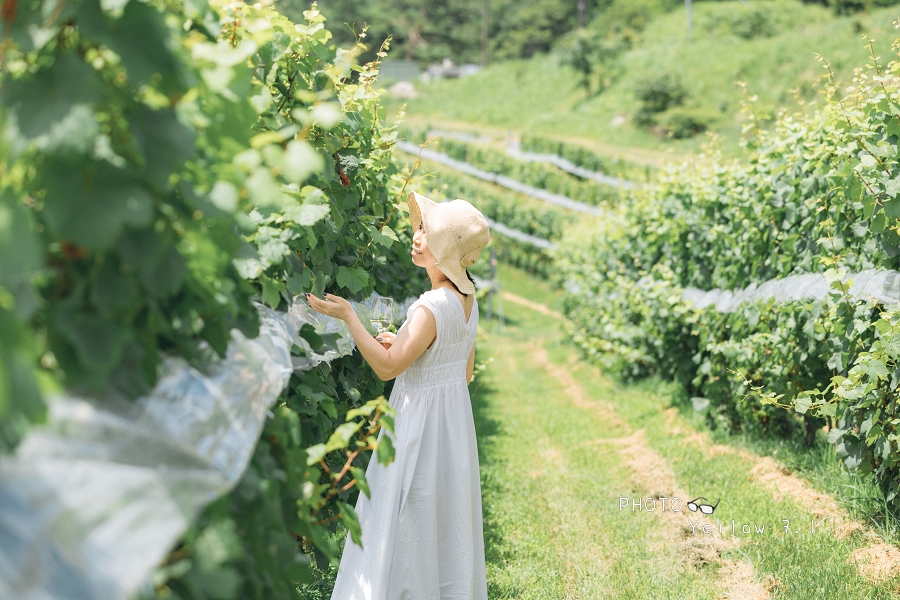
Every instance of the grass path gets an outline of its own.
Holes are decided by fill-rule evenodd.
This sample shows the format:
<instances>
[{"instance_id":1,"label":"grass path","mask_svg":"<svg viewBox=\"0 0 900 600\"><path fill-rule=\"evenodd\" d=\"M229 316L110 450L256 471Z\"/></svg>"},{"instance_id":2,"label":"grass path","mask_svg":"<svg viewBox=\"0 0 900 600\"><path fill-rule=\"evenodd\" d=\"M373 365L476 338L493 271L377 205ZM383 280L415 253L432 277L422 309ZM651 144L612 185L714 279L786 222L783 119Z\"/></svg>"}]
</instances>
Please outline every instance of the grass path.
<instances>
[{"instance_id":1,"label":"grass path","mask_svg":"<svg viewBox=\"0 0 900 600\"><path fill-rule=\"evenodd\" d=\"M624 385L615 383L579 358L562 333L557 296L544 284L509 268L501 270L506 327L483 323L479 331L478 362L494 357L472 386L484 502L486 553L490 599L696 598L875 599L897 597L900 581L896 564L880 559L881 571L860 569L853 557L896 551L808 482L782 469L780 464L737 445L713 441L708 433L669 405L668 397L656 384ZM679 498L683 504L699 495L721 503L708 518L684 508L678 513L657 500L655 512L631 508L643 498ZM628 499L627 508L620 508L620 498Z\"/></svg>"}]
</instances>

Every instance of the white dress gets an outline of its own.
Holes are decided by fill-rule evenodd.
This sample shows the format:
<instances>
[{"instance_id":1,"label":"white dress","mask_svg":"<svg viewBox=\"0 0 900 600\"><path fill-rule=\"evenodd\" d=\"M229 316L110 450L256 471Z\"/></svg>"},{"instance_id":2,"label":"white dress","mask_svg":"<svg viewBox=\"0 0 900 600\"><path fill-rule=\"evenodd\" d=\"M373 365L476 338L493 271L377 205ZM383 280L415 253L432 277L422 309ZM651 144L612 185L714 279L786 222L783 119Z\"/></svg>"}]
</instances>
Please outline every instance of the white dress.
<instances>
[{"instance_id":1,"label":"white dress","mask_svg":"<svg viewBox=\"0 0 900 600\"><path fill-rule=\"evenodd\" d=\"M466 376L466 364L475 340L478 317L477 301L466 324L462 303L449 288L440 288L423 293L408 310L406 323L418 306L425 305L434 315L438 331L434 344L397 378L388 403L397 411L393 436L382 429L378 436L390 435L395 449L395 460L385 467L373 455L365 473L372 498L360 493L355 509L361 523L362 549L347 535L331 600L487 600L480 479L474 422Z\"/></svg>"}]
</instances>

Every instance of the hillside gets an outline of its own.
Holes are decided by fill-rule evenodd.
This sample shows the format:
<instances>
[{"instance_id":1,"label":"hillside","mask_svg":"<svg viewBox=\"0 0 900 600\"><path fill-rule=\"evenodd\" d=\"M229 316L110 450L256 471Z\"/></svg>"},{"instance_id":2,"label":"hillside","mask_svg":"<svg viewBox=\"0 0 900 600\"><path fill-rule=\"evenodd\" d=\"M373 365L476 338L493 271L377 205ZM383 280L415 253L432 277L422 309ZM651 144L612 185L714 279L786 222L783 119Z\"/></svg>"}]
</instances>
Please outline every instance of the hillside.
<instances>
[{"instance_id":1,"label":"hillside","mask_svg":"<svg viewBox=\"0 0 900 600\"><path fill-rule=\"evenodd\" d=\"M641 105L636 96L636 88L670 76L685 92L684 102L673 111L706 123L709 129L721 133L727 152L737 152L742 121L741 106L744 90L734 82L746 81L748 94L758 96L757 113L770 118L778 108L810 110L818 101L824 68L814 55L818 53L830 63L840 82L850 83L854 66L870 61L865 34L872 38L879 62L887 63L894 55L890 47L898 8L882 8L847 16L838 16L822 6L803 4L794 0L743 2L695 3L693 33L687 35L684 9L653 16L630 49L620 54L608 77L609 86L602 92L587 93L579 84L578 72L561 62L559 53L542 54L530 59L497 62L473 77L416 84L420 97L410 101L391 100L388 111L394 113L406 102L407 122L465 126L482 126L496 135L507 129L580 141L602 153L616 154L616 147L639 147L651 150L693 150L707 139L703 134L676 141L649 127L638 127L632 122ZM651 152L646 162L658 162Z\"/></svg>"}]
</instances>

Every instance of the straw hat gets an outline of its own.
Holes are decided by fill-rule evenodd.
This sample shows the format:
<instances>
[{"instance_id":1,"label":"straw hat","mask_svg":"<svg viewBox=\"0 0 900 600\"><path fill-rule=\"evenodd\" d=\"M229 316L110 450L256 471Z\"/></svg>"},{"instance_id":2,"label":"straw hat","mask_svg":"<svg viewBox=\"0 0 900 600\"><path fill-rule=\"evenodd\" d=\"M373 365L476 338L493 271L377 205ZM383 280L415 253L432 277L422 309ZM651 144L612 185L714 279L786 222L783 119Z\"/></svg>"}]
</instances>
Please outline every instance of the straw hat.
<instances>
[{"instance_id":1,"label":"straw hat","mask_svg":"<svg viewBox=\"0 0 900 600\"><path fill-rule=\"evenodd\" d=\"M412 225L415 231L424 220L428 246L436 260L436 265L457 287L463 294L474 294L475 287L465 274L465 269L475 263L483 249L490 240L489 228L485 216L467 201L458 199L439 204L415 192L410 192L407 197Z\"/></svg>"}]
</instances>

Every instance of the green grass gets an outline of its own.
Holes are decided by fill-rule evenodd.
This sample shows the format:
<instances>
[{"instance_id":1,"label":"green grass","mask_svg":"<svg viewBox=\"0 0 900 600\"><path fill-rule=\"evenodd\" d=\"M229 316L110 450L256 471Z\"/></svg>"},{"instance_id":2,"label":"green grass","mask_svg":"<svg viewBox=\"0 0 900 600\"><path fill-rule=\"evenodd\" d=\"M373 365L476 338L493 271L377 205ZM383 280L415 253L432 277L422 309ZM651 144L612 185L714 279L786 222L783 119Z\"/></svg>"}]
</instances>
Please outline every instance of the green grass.
<instances>
[{"instance_id":1,"label":"green grass","mask_svg":"<svg viewBox=\"0 0 900 600\"><path fill-rule=\"evenodd\" d=\"M800 439L787 440L742 433L734 434L720 430L710 432L714 442L727 444L733 447L745 449L757 455L771 456L808 481L815 487L835 497L854 519L864 523L888 542L900 545L900 518L889 509L883 493L875 484L871 477L858 475L844 468L841 459L837 457L835 446L826 441L827 434L823 431L817 432L817 438L812 447L805 447ZM696 428L705 428L704 419L683 403L680 407L681 414L691 421Z\"/></svg>"},{"instance_id":2,"label":"green grass","mask_svg":"<svg viewBox=\"0 0 900 600\"><path fill-rule=\"evenodd\" d=\"M543 347L552 363L565 367L586 392L586 397L611 404L630 428L645 430L649 445L669 464L680 487L692 494L723 500L715 515L728 529L731 522L765 527L764 533L743 535L737 548L726 553L725 559L751 561L760 578L771 574L779 583L772 597L788 599L853 598L891 598L898 581L876 585L862 579L848 559L853 550L867 543L859 536L840 541L825 530L809 533L810 513L789 499L775 502L769 489L748 478L749 462L736 454L707 455L701 448L683 442L688 433L705 427L688 414L677 421L683 431L674 434L664 412L671 406L671 389L655 381L626 385L613 381L581 362L562 334L559 322L520 305L506 302L506 328L483 321L478 343L479 362L492 355L495 359L476 381L472 388L483 488L490 598L720 598L716 565L685 568L679 560L684 547L667 539L653 514L618 510L617 498L640 496L615 444L593 444L589 441L622 437L626 432L614 430L596 411L580 408L568 400L555 379L535 359L535 348ZM503 289L553 308L560 297L549 285L513 268L502 266L499 275ZM807 475L828 462L827 455L814 455L796 463ZM821 489L827 487L836 470L822 467L813 482ZM738 447L747 447L747 441L733 438L717 440ZM789 520L793 534L784 534L783 519Z\"/></svg>"},{"instance_id":3,"label":"green grass","mask_svg":"<svg viewBox=\"0 0 900 600\"><path fill-rule=\"evenodd\" d=\"M473 385L473 401L479 445L484 501L486 550L490 598L714 598L714 591L701 574L683 571L677 561L662 558L646 542L660 535L652 519L623 519L609 491L627 489L628 471L616 467L597 469L598 464L614 465L618 462L614 445L605 450L587 449L584 440L613 436L617 433L585 418L584 411L561 399L556 381L533 363L531 339L559 338L559 323L511 303L504 304L508 322L504 333L482 332L478 347L479 361L493 354L495 360ZM544 284L531 279L518 271L503 267L500 274L502 285L534 301L551 300L555 294ZM513 280L525 285L523 290Z\"/></svg>"},{"instance_id":4,"label":"green grass","mask_svg":"<svg viewBox=\"0 0 900 600\"><path fill-rule=\"evenodd\" d=\"M772 592L773 599L796 600L896 598L898 577L877 585L862 579L848 559L853 550L867 543L859 536L839 541L825 530L809 533L810 513L789 499L775 502L769 489L749 478L749 462L736 454L707 455L700 447L683 442L690 433L706 430L701 417L683 409L673 423L667 421L666 410L672 406L673 387L655 380L626 385L607 378L581 360L573 346L567 342L559 321L514 303L505 302L506 326L484 320L483 310L477 345L478 362L495 358L471 386L478 445L483 498L484 532L490 600L517 599L683 599L714 600L721 598L720 575L715 563L686 568L681 559L687 541L668 538L656 514L619 510L618 497L641 497L617 445L591 442L620 438L629 433L611 426L597 411L578 407L568 399L551 373L534 356L542 348L552 364L566 368L588 397L612 405L628 429L645 431L648 444L669 465L681 489L721 502L714 516L728 529L733 518L742 541L722 558L751 561L760 580L771 575L779 583ZM872 510L851 506L853 477L841 469L822 445L812 452L769 440L712 432L713 441L762 454L772 453L819 489L833 494L861 520L872 519ZM558 310L561 292L523 271L501 263L497 273L503 290ZM327 598L337 568L332 566L308 597ZM789 519L793 533L784 534L782 519ZM753 534L739 533L742 524L753 525ZM764 533L755 534L755 527L764 525ZM336 539L342 544L344 531Z\"/></svg>"},{"instance_id":5,"label":"green grass","mask_svg":"<svg viewBox=\"0 0 900 600\"><path fill-rule=\"evenodd\" d=\"M742 115L738 114L743 93L734 81L747 81L749 93L758 95L761 112L771 112L778 107L797 108L792 89L805 101L815 103L824 69L813 55L818 52L830 62L843 86L850 85L853 69L871 61L862 34L875 38L875 49L883 64L895 57L890 48L896 35L892 23L900 14L896 7L836 18L827 9L790 0L755 1L752 6L772 4L783 22L777 35L746 40L729 34L714 26L718 17L743 9L738 1L694 4L695 28L692 37L686 35L683 10L662 15L651 21L635 47L621 57L622 76L603 93L588 97L577 85L576 74L549 55L494 64L476 76L417 86L422 96L407 103L407 121L437 125L480 125L497 138L504 138L507 129L580 142L601 153L625 156L632 160L657 163L665 157L664 151L697 150L706 137L702 135L682 141L669 140L629 124L613 126L611 122L618 114L630 118L639 107L633 93L636 83L662 73L678 74L689 95L686 106L710 115L728 153L737 153ZM393 100L388 106L396 111L400 104Z\"/></svg>"}]
</instances>

